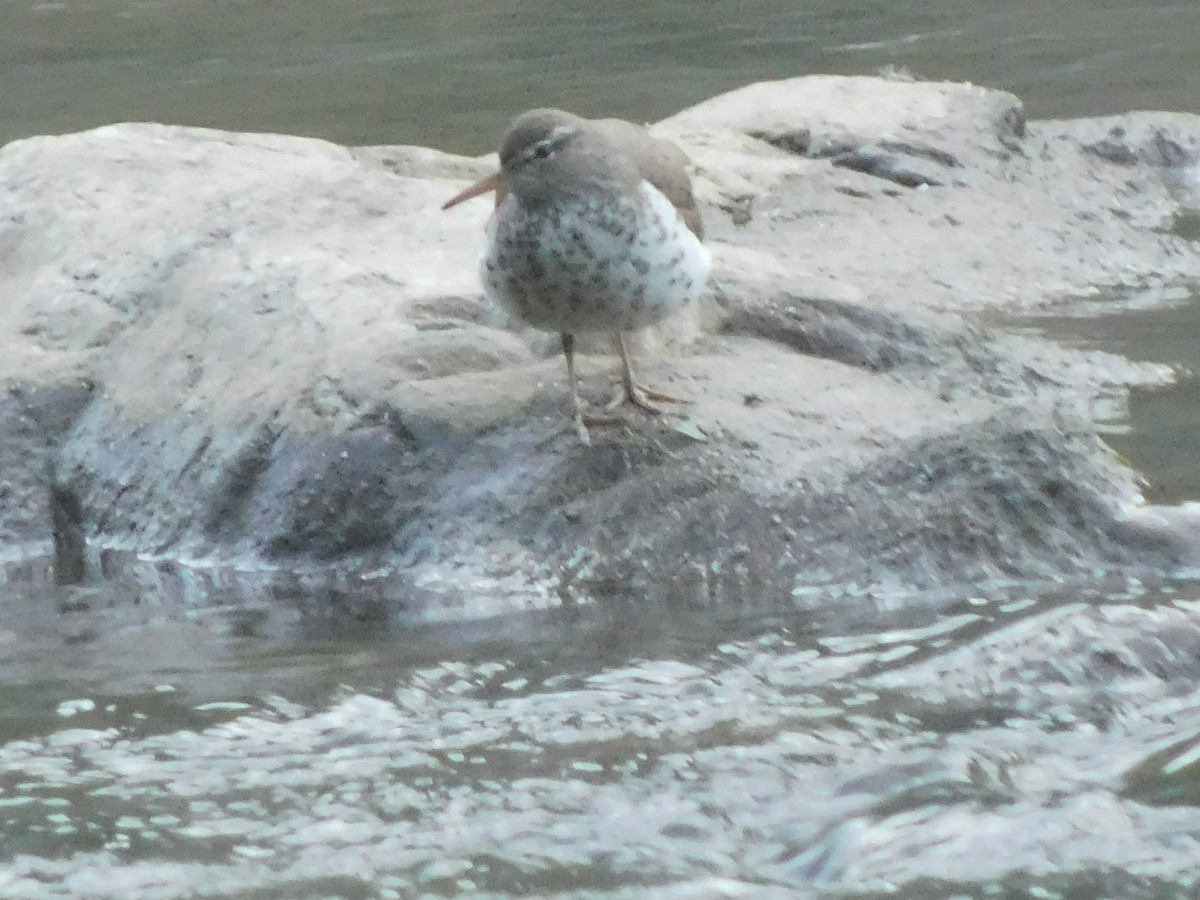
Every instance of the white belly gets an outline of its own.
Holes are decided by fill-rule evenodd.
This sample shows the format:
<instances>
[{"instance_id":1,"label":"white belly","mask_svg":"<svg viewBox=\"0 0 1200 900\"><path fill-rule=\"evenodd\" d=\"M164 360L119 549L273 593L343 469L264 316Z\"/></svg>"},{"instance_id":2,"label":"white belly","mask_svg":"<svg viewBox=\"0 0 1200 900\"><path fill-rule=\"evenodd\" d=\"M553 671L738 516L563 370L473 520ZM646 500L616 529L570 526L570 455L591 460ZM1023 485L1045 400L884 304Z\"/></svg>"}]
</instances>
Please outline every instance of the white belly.
<instances>
[{"instance_id":1,"label":"white belly","mask_svg":"<svg viewBox=\"0 0 1200 900\"><path fill-rule=\"evenodd\" d=\"M530 214L512 194L505 198L488 223L486 244L481 261L481 277L487 294L523 322L545 330L574 333L630 331L651 325L701 296L712 266L709 252L686 226L665 196L647 182L642 182L643 202L606 203L597 198Z\"/></svg>"}]
</instances>

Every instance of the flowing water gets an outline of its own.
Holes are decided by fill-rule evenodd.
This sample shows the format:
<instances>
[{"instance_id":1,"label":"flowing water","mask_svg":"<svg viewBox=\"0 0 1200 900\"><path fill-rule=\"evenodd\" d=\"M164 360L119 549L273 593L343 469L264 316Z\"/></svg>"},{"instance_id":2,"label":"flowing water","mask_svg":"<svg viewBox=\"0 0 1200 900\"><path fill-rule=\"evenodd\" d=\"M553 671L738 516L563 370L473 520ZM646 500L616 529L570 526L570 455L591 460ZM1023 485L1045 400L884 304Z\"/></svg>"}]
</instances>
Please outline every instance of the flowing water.
<instances>
[{"instance_id":1,"label":"flowing water","mask_svg":"<svg viewBox=\"0 0 1200 900\"><path fill-rule=\"evenodd\" d=\"M653 121L720 92L755 81L812 73L868 74L885 65L901 65L924 77L966 80L1014 91L1026 101L1031 116L1041 118L1104 114L1139 108L1195 110L1200 91L1196 46L1200 28L1200 7L1190 0L1152 0L1137 5L1104 0L1042 0L888 2L884 0L748 0L732 5L722 0L556 0L454 0L342 0L333 14L325 0L86 0L0 0L0 140L132 119L307 134L347 143L416 143L469 153L489 149L512 112L537 105L559 105L579 112Z\"/></svg>"},{"instance_id":2,"label":"flowing water","mask_svg":"<svg viewBox=\"0 0 1200 900\"><path fill-rule=\"evenodd\" d=\"M1196 584L1120 582L946 598L904 611L842 600L802 612L768 597L724 609L665 609L623 605L440 627L339 615L351 601L270 584L231 584L188 570L121 575L87 587L56 587L36 560L9 567L0 595L0 897L405 897L428 893L669 897L837 895L1115 897L1188 895L1200 877L1200 633ZM864 73L894 63L927 77L969 80L1016 91L1036 118L1200 106L1200 6L1193 2L774 2L511 2L187 0L0 1L0 140L133 118L316 135L347 143L424 143L472 153L486 149L513 110L543 104L649 120L743 83L812 72ZM1200 369L1200 312L1193 296L1097 301L1066 316L1021 323L1066 340ZM1200 425L1200 382L1186 376L1171 389L1135 396L1129 420L1109 423L1112 443L1147 474L1157 502L1200 498L1193 448Z\"/></svg>"}]
</instances>

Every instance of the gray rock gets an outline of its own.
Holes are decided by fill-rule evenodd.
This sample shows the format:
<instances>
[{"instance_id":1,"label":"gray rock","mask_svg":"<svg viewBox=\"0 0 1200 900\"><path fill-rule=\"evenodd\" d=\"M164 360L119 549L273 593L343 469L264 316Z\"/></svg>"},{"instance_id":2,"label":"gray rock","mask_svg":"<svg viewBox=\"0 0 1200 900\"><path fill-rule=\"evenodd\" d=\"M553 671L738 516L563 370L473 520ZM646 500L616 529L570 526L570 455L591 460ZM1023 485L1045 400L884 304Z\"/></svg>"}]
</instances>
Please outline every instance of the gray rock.
<instances>
[{"instance_id":1,"label":"gray rock","mask_svg":"<svg viewBox=\"0 0 1200 900\"><path fill-rule=\"evenodd\" d=\"M62 573L94 573L98 548L242 569L280 568L372 586L387 600L368 614L454 619L622 596L678 602L828 602L831 596L913 597L915 592L1081 577L1116 569L1163 573L1194 559L1194 524L1145 515L1133 474L1097 442L1089 407L1097 394L1167 379L1165 370L986 328L982 315L1046 307L1099 286L1193 282L1200 274L1198 247L1169 226L1179 207L1160 169L1179 164L1163 147L1195 148L1200 117L1138 114L1151 143L1119 144L1116 121L1026 124L1017 98L977 87L886 79L815 77L754 86L711 100L655 126L692 156L717 269L713 297L643 341L645 379L693 401L681 416L596 429L592 448L579 445L565 424L564 370L552 336L518 331L481 297L475 262L489 205L481 201L443 214L438 206L489 164L418 148L341 148L318 140L135 124L15 142L0 150L0 238L4 294L0 443L13 499L0 513L4 543L43 547L57 533ZM584 394L603 399L614 381L608 357L583 359ZM20 397L56 397L40 421Z\"/></svg>"}]
</instances>

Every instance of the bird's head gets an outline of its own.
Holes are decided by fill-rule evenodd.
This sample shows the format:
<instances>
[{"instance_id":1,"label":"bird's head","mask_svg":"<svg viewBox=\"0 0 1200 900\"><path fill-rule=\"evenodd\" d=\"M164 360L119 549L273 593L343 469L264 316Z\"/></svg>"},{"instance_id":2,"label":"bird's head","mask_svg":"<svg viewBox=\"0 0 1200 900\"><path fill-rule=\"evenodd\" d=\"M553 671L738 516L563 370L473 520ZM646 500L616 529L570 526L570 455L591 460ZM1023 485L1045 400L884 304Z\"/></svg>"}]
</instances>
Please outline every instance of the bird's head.
<instances>
[{"instance_id":1,"label":"bird's head","mask_svg":"<svg viewBox=\"0 0 1200 900\"><path fill-rule=\"evenodd\" d=\"M499 153L500 169L476 182L445 203L441 209L448 209L472 198L495 191L497 204L512 190L520 191L523 186L532 190L553 180L552 174L563 167L563 152L569 148L581 132L585 120L564 111L546 108L527 111L513 121L503 139Z\"/></svg>"}]
</instances>

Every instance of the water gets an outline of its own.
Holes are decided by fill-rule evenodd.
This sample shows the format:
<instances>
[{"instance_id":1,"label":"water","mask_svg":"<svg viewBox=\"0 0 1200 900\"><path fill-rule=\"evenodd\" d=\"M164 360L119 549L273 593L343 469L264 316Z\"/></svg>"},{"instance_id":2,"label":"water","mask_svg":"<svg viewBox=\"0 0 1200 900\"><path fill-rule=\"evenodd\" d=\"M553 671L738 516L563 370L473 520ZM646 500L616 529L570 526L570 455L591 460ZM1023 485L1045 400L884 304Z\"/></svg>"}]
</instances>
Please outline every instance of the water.
<instances>
[{"instance_id":1,"label":"water","mask_svg":"<svg viewBox=\"0 0 1200 900\"><path fill-rule=\"evenodd\" d=\"M1200 472L1195 463L1196 434L1200 434L1200 319L1200 297L1185 288L1128 295L1108 295L1021 322L1019 326L1069 345L1105 350L1136 359L1173 366L1178 375L1176 382L1164 388L1134 389L1127 418L1100 421L1105 439L1145 476L1145 496L1152 503L1174 503L1200 499Z\"/></svg>"},{"instance_id":2,"label":"water","mask_svg":"<svg viewBox=\"0 0 1200 900\"><path fill-rule=\"evenodd\" d=\"M325 1L293 0L284 5L264 0L90 0L86 3L3 0L0 9L0 141L130 119L314 135L345 143L417 143L465 152L488 150L510 115L534 105L560 105L578 112L651 120L748 82L811 73L869 73L885 65L902 65L925 77L968 80L1014 91L1026 101L1031 115L1042 118L1110 113L1135 108L1194 109L1200 88L1196 51L1200 7L1187 0L1126 4L1085 0L986 2L982 0L936 0L924 3L752 0L732 6L719 0L530 1L345 0L332 15Z\"/></svg>"},{"instance_id":3,"label":"water","mask_svg":"<svg viewBox=\"0 0 1200 900\"><path fill-rule=\"evenodd\" d=\"M616 605L438 628L336 614L342 597L309 595L278 583L212 584L188 571L127 574L96 586L54 587L35 561L10 571L0 595L0 897L369 897L496 893L550 896L587 890L632 898L896 893L900 896L1173 896L1200 878L1196 749L1200 744L1200 592L1193 583L1060 585L882 611L866 600L699 610ZM0 2L0 140L133 118L310 134L350 143L412 142L482 152L514 110L543 103L649 120L748 81L812 72L866 73L886 64L1015 90L1035 117L1099 114L1134 108L1193 109L1200 94L1200 7L1193 3L775 2L341 3L204 2ZM1061 316L1014 324L1134 356L1199 369L1200 321L1194 296L1109 297ZM1172 389L1135 396L1129 420L1110 422L1108 439L1148 475L1154 500L1200 498L1193 446L1200 424L1198 380L1186 376Z\"/></svg>"},{"instance_id":4,"label":"water","mask_svg":"<svg viewBox=\"0 0 1200 900\"><path fill-rule=\"evenodd\" d=\"M493 630L445 626L383 636L284 641L243 638L183 625L141 626L133 636L54 647L58 677L28 669L5 686L5 743L0 748L0 823L7 838L0 884L4 897L81 896L364 897L499 891L542 896L587 889L636 898L672 885L678 896L726 896L730 890L876 892L895 884L906 897L946 896L970 888L992 896L1022 896L1031 884L1064 896L1102 896L1123 885L1166 886L1197 875L1193 833L1194 763L1200 720L1196 691L1198 635L1185 590L1129 584L956 600L935 611L859 617L847 609L746 617L679 610L605 609L520 619ZM1152 652L1130 652L1134 640L1158 644Z\"/></svg>"}]
</instances>

